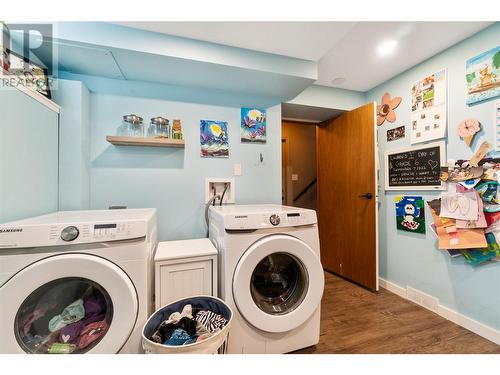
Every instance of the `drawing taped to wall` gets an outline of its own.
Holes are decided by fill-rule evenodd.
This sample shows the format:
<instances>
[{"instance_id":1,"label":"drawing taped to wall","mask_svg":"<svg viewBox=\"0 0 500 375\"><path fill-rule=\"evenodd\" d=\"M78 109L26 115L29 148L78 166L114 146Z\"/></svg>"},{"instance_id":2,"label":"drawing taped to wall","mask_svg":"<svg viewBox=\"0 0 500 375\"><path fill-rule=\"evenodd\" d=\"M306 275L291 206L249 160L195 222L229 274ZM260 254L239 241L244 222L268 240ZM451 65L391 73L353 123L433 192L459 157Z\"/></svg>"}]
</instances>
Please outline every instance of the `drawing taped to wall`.
<instances>
[{"instance_id":1,"label":"drawing taped to wall","mask_svg":"<svg viewBox=\"0 0 500 375\"><path fill-rule=\"evenodd\" d=\"M241 108L241 142L247 142L266 143L266 110L262 109L250 108Z\"/></svg>"},{"instance_id":2,"label":"drawing taped to wall","mask_svg":"<svg viewBox=\"0 0 500 375\"><path fill-rule=\"evenodd\" d=\"M222 121L200 120L200 135L201 157L224 158L229 157L229 148L227 128L227 122Z\"/></svg>"},{"instance_id":3,"label":"drawing taped to wall","mask_svg":"<svg viewBox=\"0 0 500 375\"><path fill-rule=\"evenodd\" d=\"M500 46L497 46L466 61L466 73L467 95L466 103L471 104L495 97L500 96Z\"/></svg>"},{"instance_id":4,"label":"drawing taped to wall","mask_svg":"<svg viewBox=\"0 0 500 375\"><path fill-rule=\"evenodd\" d=\"M425 221L424 200L419 196L412 197L410 196L398 196L395 198L396 218L396 226L398 230L406 231L425 234Z\"/></svg>"},{"instance_id":5,"label":"drawing taped to wall","mask_svg":"<svg viewBox=\"0 0 500 375\"><path fill-rule=\"evenodd\" d=\"M429 75L421 80L417 81L412 85L411 92L411 120L410 139L412 144L443 138L446 136L447 112L447 83L446 70L444 69Z\"/></svg>"},{"instance_id":6,"label":"drawing taped to wall","mask_svg":"<svg viewBox=\"0 0 500 375\"><path fill-rule=\"evenodd\" d=\"M400 139L405 138L405 126L401 126L399 127L387 130L387 142L389 142Z\"/></svg>"}]
</instances>

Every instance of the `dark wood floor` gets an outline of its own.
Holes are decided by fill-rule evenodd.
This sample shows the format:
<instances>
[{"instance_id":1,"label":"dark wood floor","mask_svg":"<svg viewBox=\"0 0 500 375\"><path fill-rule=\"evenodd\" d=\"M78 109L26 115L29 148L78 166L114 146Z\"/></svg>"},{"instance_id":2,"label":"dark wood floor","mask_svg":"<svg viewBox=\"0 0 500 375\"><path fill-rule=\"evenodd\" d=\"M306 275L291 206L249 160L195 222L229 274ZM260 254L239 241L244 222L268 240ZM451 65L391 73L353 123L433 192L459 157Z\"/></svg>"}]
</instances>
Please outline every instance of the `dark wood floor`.
<instances>
[{"instance_id":1,"label":"dark wood floor","mask_svg":"<svg viewBox=\"0 0 500 375\"><path fill-rule=\"evenodd\" d=\"M325 272L326 284L322 303L320 341L318 345L294 353L500 353L500 346L481 337L427 310L384 289L380 289L379 293L373 293L334 275Z\"/></svg>"}]
</instances>

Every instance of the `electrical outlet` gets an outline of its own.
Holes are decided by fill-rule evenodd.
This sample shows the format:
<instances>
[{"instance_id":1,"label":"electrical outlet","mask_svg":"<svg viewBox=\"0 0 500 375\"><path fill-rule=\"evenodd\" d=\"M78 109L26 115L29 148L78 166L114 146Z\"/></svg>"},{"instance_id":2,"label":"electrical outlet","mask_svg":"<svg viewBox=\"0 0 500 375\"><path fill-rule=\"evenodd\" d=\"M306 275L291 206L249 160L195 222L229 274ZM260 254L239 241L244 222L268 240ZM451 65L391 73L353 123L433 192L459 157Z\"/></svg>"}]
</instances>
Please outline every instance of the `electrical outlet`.
<instances>
[{"instance_id":1,"label":"electrical outlet","mask_svg":"<svg viewBox=\"0 0 500 375\"><path fill-rule=\"evenodd\" d=\"M226 192L223 199L223 204L235 203L235 185L234 178L206 178L205 189L205 204L215 195L222 195L224 191L226 184L228 185ZM216 204L220 203L217 199Z\"/></svg>"}]
</instances>

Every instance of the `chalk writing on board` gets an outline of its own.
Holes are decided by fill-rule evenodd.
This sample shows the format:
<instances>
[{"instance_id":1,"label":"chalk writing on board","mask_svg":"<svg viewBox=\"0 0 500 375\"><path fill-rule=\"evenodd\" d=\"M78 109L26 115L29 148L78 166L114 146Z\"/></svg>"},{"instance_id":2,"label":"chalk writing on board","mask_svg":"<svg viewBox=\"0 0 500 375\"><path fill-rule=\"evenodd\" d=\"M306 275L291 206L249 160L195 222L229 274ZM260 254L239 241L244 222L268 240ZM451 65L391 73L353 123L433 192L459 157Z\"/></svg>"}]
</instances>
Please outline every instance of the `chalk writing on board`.
<instances>
[{"instance_id":1,"label":"chalk writing on board","mask_svg":"<svg viewBox=\"0 0 500 375\"><path fill-rule=\"evenodd\" d=\"M440 146L433 146L433 147L411 150L388 155L388 183L390 187L417 186L438 186L442 185L439 179L440 171Z\"/></svg>"}]
</instances>

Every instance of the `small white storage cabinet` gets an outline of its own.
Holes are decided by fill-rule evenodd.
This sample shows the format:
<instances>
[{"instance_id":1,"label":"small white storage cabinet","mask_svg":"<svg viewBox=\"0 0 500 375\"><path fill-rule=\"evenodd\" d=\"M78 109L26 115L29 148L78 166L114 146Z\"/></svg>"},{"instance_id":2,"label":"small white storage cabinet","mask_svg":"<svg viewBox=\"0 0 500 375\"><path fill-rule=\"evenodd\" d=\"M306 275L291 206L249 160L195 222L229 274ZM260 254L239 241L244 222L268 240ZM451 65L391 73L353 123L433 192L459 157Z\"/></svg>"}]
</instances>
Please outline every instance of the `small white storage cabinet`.
<instances>
[{"instance_id":1,"label":"small white storage cabinet","mask_svg":"<svg viewBox=\"0 0 500 375\"><path fill-rule=\"evenodd\" d=\"M154 259L155 265L155 310L179 299L196 295L204 295L217 296L217 251L208 238L188 240L159 242Z\"/></svg>"}]
</instances>

